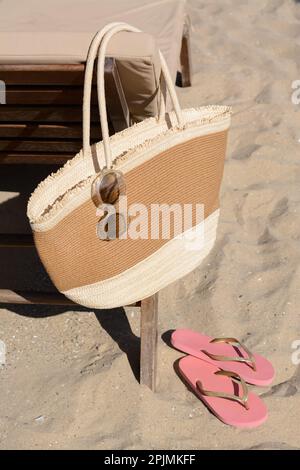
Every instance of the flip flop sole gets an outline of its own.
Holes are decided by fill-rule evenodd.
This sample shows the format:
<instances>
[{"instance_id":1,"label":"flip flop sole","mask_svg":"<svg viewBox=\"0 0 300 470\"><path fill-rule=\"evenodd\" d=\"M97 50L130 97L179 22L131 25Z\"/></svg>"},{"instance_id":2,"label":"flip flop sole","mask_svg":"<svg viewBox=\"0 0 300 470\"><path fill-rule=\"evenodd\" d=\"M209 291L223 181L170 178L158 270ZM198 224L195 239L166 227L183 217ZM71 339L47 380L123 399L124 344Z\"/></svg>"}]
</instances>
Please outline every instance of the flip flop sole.
<instances>
[{"instance_id":1,"label":"flip flop sole","mask_svg":"<svg viewBox=\"0 0 300 470\"><path fill-rule=\"evenodd\" d=\"M268 414L266 405L258 396L253 393L249 392L248 401L249 408L248 410L240 403L224 398L204 396L197 387L196 382L200 380L204 389L212 391L233 394L242 396L241 386L233 382L229 377L220 376L214 374L220 369L208 363L191 356L186 356L180 360L178 365L180 373L186 382L191 386L195 393L213 414L225 424L241 428L254 428L259 426L266 421Z\"/></svg>"},{"instance_id":2,"label":"flip flop sole","mask_svg":"<svg viewBox=\"0 0 300 470\"><path fill-rule=\"evenodd\" d=\"M171 342L174 348L207 362L223 370L229 370L238 374L247 382L254 385L263 386L267 386L271 384L275 375L274 369L271 363L265 358L257 354L254 354L255 361L257 370L255 372L250 365L244 363L232 361L218 361L211 358L203 351L216 355L221 355L229 357L247 356L245 352L241 351L238 347L223 343L209 343L213 338L191 330L180 329L173 332Z\"/></svg>"}]
</instances>

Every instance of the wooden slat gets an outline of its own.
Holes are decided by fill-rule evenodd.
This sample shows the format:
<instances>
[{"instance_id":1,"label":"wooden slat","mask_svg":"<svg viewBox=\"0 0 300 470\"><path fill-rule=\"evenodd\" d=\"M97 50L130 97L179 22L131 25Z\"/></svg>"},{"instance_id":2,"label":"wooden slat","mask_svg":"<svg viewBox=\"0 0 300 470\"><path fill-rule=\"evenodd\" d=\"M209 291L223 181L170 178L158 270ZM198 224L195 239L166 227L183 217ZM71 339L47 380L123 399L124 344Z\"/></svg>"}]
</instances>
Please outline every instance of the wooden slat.
<instances>
[{"instance_id":1,"label":"wooden slat","mask_svg":"<svg viewBox=\"0 0 300 470\"><path fill-rule=\"evenodd\" d=\"M61 107L57 106L28 106L28 107L1 105L0 112L0 122L28 122L32 121L39 122L82 122L82 107L80 106ZM99 114L97 108L94 106L91 111L91 120L95 122L99 120Z\"/></svg>"},{"instance_id":2,"label":"wooden slat","mask_svg":"<svg viewBox=\"0 0 300 470\"><path fill-rule=\"evenodd\" d=\"M75 303L65 297L61 294L57 293L33 292L15 291L5 289L0 289L0 303L17 304L29 304L52 305L76 305Z\"/></svg>"},{"instance_id":3,"label":"wooden slat","mask_svg":"<svg viewBox=\"0 0 300 470\"><path fill-rule=\"evenodd\" d=\"M0 123L0 138L14 138L18 137L19 139L38 138L47 138L51 139L62 138L66 139L67 138L82 139L82 123L59 124L21 123L13 124L15 123L6 124ZM92 140L101 141L101 135L100 124L95 123L91 128L91 136Z\"/></svg>"},{"instance_id":4,"label":"wooden slat","mask_svg":"<svg viewBox=\"0 0 300 470\"><path fill-rule=\"evenodd\" d=\"M84 63L62 64L29 64L0 64L0 72L14 72L21 73L41 72L45 73L62 72L68 73L73 72L84 71Z\"/></svg>"},{"instance_id":5,"label":"wooden slat","mask_svg":"<svg viewBox=\"0 0 300 470\"><path fill-rule=\"evenodd\" d=\"M157 333L158 311L158 294L154 294L154 295L141 301L141 342L140 365L140 383L146 385L153 391L155 391L156 383L156 373L157 351Z\"/></svg>"},{"instance_id":6,"label":"wooden slat","mask_svg":"<svg viewBox=\"0 0 300 470\"><path fill-rule=\"evenodd\" d=\"M0 164L33 164L62 165L68 160L74 157L74 153L70 154L46 153L25 153L19 152L21 153L11 152L0 152Z\"/></svg>"},{"instance_id":7,"label":"wooden slat","mask_svg":"<svg viewBox=\"0 0 300 470\"><path fill-rule=\"evenodd\" d=\"M34 243L32 234L0 234L0 248L23 247L30 247L34 246Z\"/></svg>"},{"instance_id":8,"label":"wooden slat","mask_svg":"<svg viewBox=\"0 0 300 470\"><path fill-rule=\"evenodd\" d=\"M41 292L16 291L5 289L0 289L0 303L11 304L27 304L50 305L55 305L60 306L69 305L78 307L78 305L67 298L63 295L59 293ZM133 304L127 306L129 307L139 307L141 304L141 302L137 302Z\"/></svg>"},{"instance_id":9,"label":"wooden slat","mask_svg":"<svg viewBox=\"0 0 300 470\"><path fill-rule=\"evenodd\" d=\"M36 65L32 64L2 65L0 63L0 80L3 80L6 84L6 86L13 85L83 85L84 75L84 64L54 64Z\"/></svg>"},{"instance_id":10,"label":"wooden slat","mask_svg":"<svg viewBox=\"0 0 300 470\"><path fill-rule=\"evenodd\" d=\"M60 105L64 104L71 105L81 105L83 98L83 91L82 87L69 87L49 89L48 87L35 87L11 88L7 87L6 92L6 105L34 105L38 104L39 105L44 104L49 105L53 104Z\"/></svg>"},{"instance_id":11,"label":"wooden slat","mask_svg":"<svg viewBox=\"0 0 300 470\"><path fill-rule=\"evenodd\" d=\"M79 152L82 146L81 140L73 141L65 141L59 140L55 141L51 140L17 140L19 139L11 140L4 140L0 139L0 152L33 152L70 153L74 153L74 155Z\"/></svg>"}]
</instances>

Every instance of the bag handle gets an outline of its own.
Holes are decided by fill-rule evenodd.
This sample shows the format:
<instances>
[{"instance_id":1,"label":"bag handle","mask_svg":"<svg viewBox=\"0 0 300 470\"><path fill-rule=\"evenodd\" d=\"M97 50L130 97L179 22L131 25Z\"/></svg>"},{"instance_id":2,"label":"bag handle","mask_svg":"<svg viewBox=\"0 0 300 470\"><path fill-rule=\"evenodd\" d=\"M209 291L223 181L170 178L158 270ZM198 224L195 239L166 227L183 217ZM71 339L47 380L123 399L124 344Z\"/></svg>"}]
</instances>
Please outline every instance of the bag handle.
<instances>
[{"instance_id":1,"label":"bag handle","mask_svg":"<svg viewBox=\"0 0 300 470\"><path fill-rule=\"evenodd\" d=\"M91 94L93 74L94 64L97 54L97 49L100 53L99 43L100 45L106 33L116 26L123 25L127 25L126 23L118 22L113 22L108 24L95 34L90 44L87 56L85 71L83 101L83 155L88 155L90 144L90 116ZM165 98L162 92L160 84L160 107L158 120L161 121L165 118L165 108L166 110ZM99 80L97 80L98 103L100 103L100 93ZM104 100L106 96L102 93ZM100 112L100 105L99 110Z\"/></svg>"},{"instance_id":2,"label":"bag handle","mask_svg":"<svg viewBox=\"0 0 300 470\"><path fill-rule=\"evenodd\" d=\"M97 78L99 94L99 105L102 134L106 164L107 168L110 168L112 163L107 116L105 97L104 71L105 57L107 46L110 40L117 32L124 31L141 32L140 30L127 24L121 24L113 27L106 33L101 43L98 58ZM160 50L159 52L162 71L166 84L168 90L170 94L171 100L176 114L178 125L182 127L183 123L182 114L174 86L166 62Z\"/></svg>"},{"instance_id":3,"label":"bag handle","mask_svg":"<svg viewBox=\"0 0 300 470\"><path fill-rule=\"evenodd\" d=\"M162 90L161 82L162 80L161 79L158 87L159 91L159 104L158 109L159 107L158 117L158 121L162 121L165 117L166 107L166 98ZM99 79L97 79L97 87L98 103L103 100L100 97L101 93ZM107 25L111 30L114 26L123 25L127 25L127 23L115 22L116 23L111 23ZM135 29L138 33L142 31L136 28ZM99 55L101 47L101 44L99 48L98 55ZM103 36L102 41L105 36L106 32ZM105 99L105 95L102 94L104 98Z\"/></svg>"},{"instance_id":4,"label":"bag handle","mask_svg":"<svg viewBox=\"0 0 300 470\"><path fill-rule=\"evenodd\" d=\"M108 43L114 34L120 31L125 31L140 32L140 30L125 23L110 23L95 35L88 52L84 85L83 116L83 149L84 155L88 155L90 144L90 109L91 93L93 69L94 61L96 57L98 45L100 44L98 56L97 81L99 102L99 110L106 167L110 169L112 162L108 125L107 118L105 94L104 73L105 56ZM168 91L169 91L171 99L175 112L178 124L181 128L184 124L181 110L173 83L165 60L160 50L159 52L162 71ZM163 101L160 112L160 116L165 113L165 106Z\"/></svg>"},{"instance_id":5,"label":"bag handle","mask_svg":"<svg viewBox=\"0 0 300 470\"><path fill-rule=\"evenodd\" d=\"M89 47L86 61L84 81L83 100L83 153L86 157L88 155L90 147L90 116L92 83L93 75L94 64L97 54L99 46L103 38L108 31L113 27L122 23L118 22L115 22L106 25L100 30L96 33L91 42Z\"/></svg>"}]
</instances>

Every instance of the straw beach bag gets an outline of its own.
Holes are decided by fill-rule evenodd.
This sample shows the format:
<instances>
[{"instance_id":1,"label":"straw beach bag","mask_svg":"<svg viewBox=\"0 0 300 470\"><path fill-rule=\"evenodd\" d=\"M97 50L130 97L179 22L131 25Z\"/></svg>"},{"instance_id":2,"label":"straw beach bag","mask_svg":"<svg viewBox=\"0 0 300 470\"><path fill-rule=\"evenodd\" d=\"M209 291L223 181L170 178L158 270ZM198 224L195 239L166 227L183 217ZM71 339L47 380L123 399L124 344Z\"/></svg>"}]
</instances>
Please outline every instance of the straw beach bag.
<instances>
[{"instance_id":1,"label":"straw beach bag","mask_svg":"<svg viewBox=\"0 0 300 470\"><path fill-rule=\"evenodd\" d=\"M83 149L60 169L40 183L29 200L27 213L30 221L38 253L51 279L59 291L72 300L87 307L98 308L109 308L130 304L149 296L193 270L209 252L215 241L219 212L219 192L223 171L227 134L230 123L230 109L224 106L210 106L181 110L165 60L160 52L162 75L174 110L166 115L164 97L162 91L159 118L150 118L110 137L108 129L104 87L104 66L107 43L113 35L120 31L140 32L135 28L123 23L112 23L97 33L92 42L87 57L84 87L83 114ZM152 206L160 208L190 207L189 213L191 221L189 228L183 230L178 221L170 223L172 234L166 237L162 235L156 218L154 224L155 237L149 223ZM90 147L90 108L93 67L98 53L97 78L102 141ZM143 237L128 236L133 223L135 235L144 221ZM131 209L137 205L145 210L139 213L139 224ZM126 201L128 213L123 213L120 208L122 196ZM197 219L197 205L203 206L202 221ZM111 220L118 221L117 228L112 234L110 227ZM115 214L109 212L110 208L116 208Z\"/></svg>"}]
</instances>

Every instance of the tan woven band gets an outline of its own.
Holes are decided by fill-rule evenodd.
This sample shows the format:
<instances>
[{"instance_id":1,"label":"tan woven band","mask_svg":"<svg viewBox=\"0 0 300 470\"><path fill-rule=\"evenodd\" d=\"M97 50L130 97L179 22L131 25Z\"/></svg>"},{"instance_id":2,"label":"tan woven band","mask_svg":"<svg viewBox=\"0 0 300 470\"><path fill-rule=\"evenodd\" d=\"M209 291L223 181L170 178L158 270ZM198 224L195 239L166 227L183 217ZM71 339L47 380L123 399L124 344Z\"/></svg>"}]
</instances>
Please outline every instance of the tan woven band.
<instances>
[{"instance_id":1,"label":"tan woven band","mask_svg":"<svg viewBox=\"0 0 300 470\"><path fill-rule=\"evenodd\" d=\"M94 203L90 199L67 216L53 228L47 231L35 233L35 240L41 259L54 283L60 291L65 291L80 286L92 284L117 275L135 265L155 252L168 241L163 239L153 240L117 240L106 242L98 239L96 235L96 224L97 220ZM164 204L204 204L206 217L216 210L219 206L218 197L223 170L227 131L223 131L205 136L198 137L168 149L155 157L130 171L126 175L128 204L140 203L149 208L151 203Z\"/></svg>"}]
</instances>

